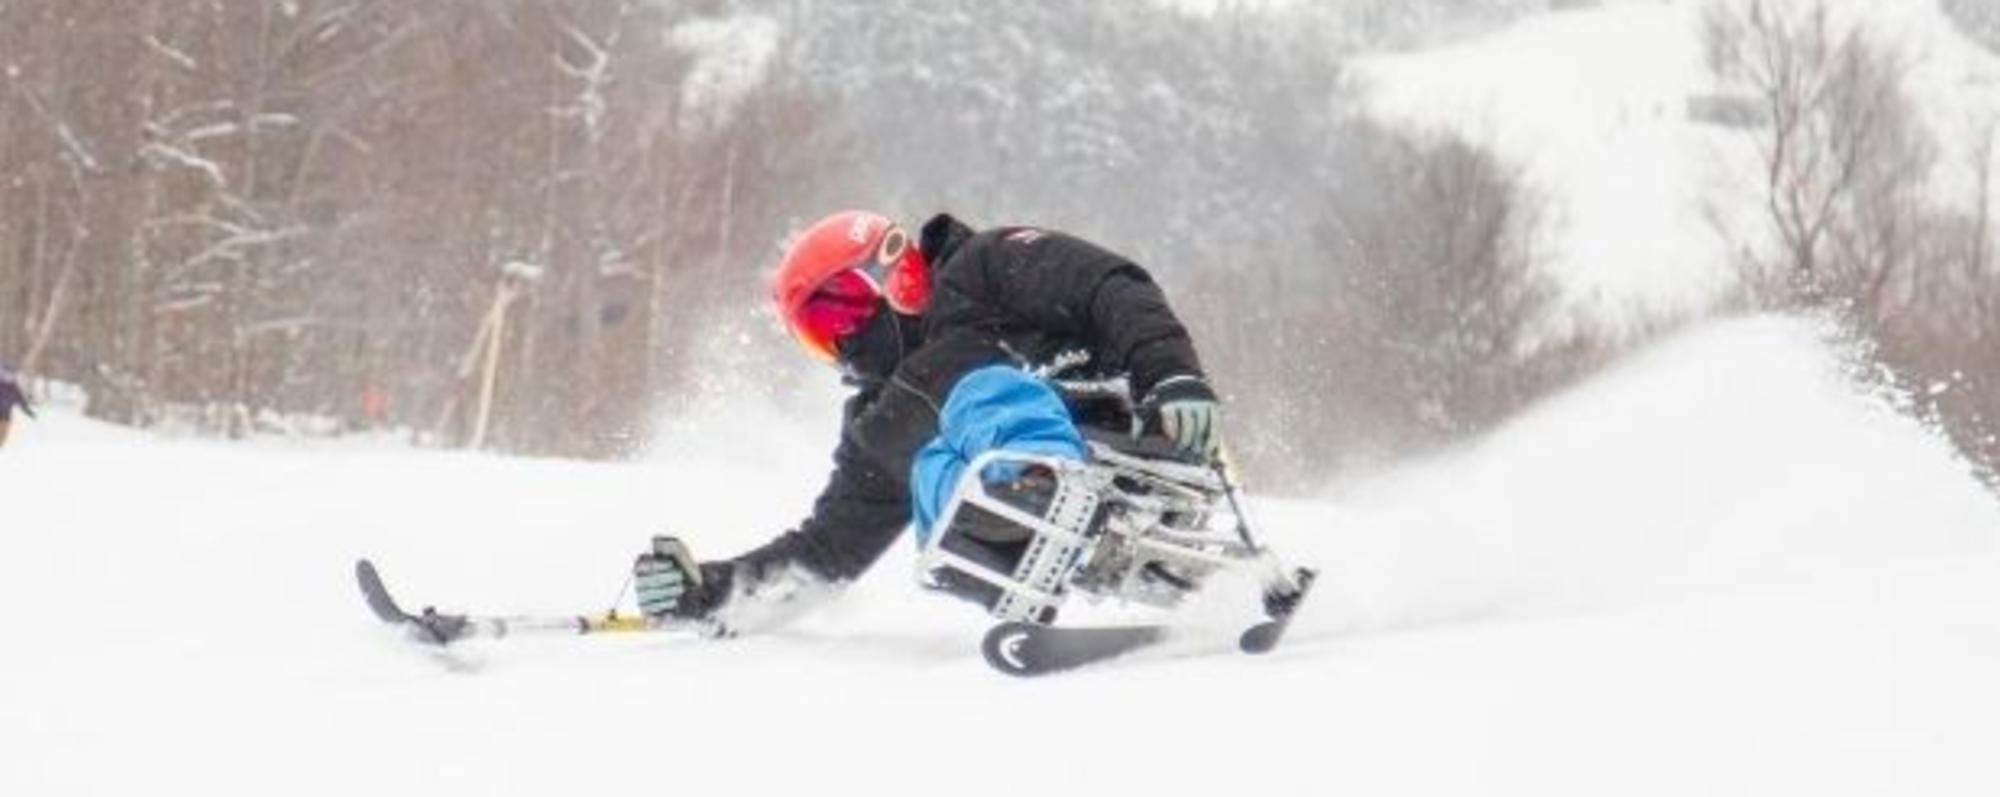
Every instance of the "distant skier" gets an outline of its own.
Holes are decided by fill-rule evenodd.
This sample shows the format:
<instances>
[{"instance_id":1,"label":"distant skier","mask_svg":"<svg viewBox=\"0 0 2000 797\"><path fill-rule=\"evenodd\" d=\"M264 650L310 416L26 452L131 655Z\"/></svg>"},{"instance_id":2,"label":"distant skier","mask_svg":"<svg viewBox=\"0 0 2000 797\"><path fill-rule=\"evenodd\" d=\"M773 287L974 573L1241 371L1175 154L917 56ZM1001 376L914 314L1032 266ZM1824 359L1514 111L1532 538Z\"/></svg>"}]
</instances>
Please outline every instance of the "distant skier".
<instances>
[{"instance_id":1,"label":"distant skier","mask_svg":"<svg viewBox=\"0 0 2000 797\"><path fill-rule=\"evenodd\" d=\"M0 446L4 446L8 437L13 410L18 407L30 418L35 417L33 409L19 385L15 375L4 367L0 367Z\"/></svg>"},{"instance_id":2,"label":"distant skier","mask_svg":"<svg viewBox=\"0 0 2000 797\"><path fill-rule=\"evenodd\" d=\"M681 540L662 536L634 562L634 578L640 607L650 618L708 619L727 631L753 630L783 621L855 578L879 558L913 519L912 488L951 483L930 469L938 451L950 455L955 441L938 441L941 408L975 406L995 397L1026 395L1024 416L1063 406L1033 392L1049 390L1017 370L1086 352L1083 377L1125 376L1140 408L1159 419L1160 431L1187 456L1205 460L1220 448L1217 396L1207 382L1188 333L1146 271L1127 259L1071 235L1030 226L976 231L946 214L928 220L915 242L891 218L867 211L847 211L824 218L806 229L789 248L773 278L773 301L791 333L810 355L838 367L856 392L846 403L834 470L807 518L796 528L734 559L697 563ZM1041 444L1060 447L1075 434L1067 417L1032 427ZM935 513L938 497L919 488L914 507L921 514ZM926 461L912 478L921 448Z\"/></svg>"}]
</instances>

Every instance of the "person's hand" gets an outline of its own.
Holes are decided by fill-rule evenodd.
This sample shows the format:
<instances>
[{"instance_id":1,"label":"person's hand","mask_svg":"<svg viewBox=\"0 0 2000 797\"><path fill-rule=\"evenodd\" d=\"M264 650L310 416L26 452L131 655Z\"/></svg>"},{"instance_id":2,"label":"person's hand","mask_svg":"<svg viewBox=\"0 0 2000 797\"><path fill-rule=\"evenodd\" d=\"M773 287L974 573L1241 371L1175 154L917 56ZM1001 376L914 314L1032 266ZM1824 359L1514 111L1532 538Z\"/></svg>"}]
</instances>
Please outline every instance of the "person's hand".
<instances>
[{"instance_id":1,"label":"person's hand","mask_svg":"<svg viewBox=\"0 0 2000 797\"><path fill-rule=\"evenodd\" d=\"M701 599L704 595L702 573L685 544L675 537L662 535L653 537L650 550L637 556L633 566L633 580L639 609L647 617L656 620L697 617L705 611L707 601Z\"/></svg>"},{"instance_id":2,"label":"person's hand","mask_svg":"<svg viewBox=\"0 0 2000 797\"><path fill-rule=\"evenodd\" d=\"M1163 432L1183 453L1206 461L1213 458L1219 450L1221 437L1219 431L1219 404L1211 400L1183 400L1162 404L1159 410Z\"/></svg>"},{"instance_id":3,"label":"person's hand","mask_svg":"<svg viewBox=\"0 0 2000 797\"><path fill-rule=\"evenodd\" d=\"M1213 459L1219 452L1222 441L1220 426L1220 405L1211 389L1201 379L1191 376L1182 376L1164 380L1153 389L1144 403L1154 408L1160 420L1162 433L1186 455L1203 460Z\"/></svg>"}]
</instances>

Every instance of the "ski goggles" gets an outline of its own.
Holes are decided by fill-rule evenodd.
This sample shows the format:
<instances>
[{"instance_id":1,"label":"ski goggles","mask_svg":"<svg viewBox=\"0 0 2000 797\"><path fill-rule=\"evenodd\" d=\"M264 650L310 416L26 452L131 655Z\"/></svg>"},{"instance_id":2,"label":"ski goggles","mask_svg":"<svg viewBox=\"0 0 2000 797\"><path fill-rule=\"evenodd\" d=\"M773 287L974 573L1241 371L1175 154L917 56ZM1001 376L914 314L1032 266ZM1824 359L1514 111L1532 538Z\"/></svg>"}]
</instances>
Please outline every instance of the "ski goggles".
<instances>
[{"instance_id":1,"label":"ski goggles","mask_svg":"<svg viewBox=\"0 0 2000 797\"><path fill-rule=\"evenodd\" d=\"M858 266L837 272L820 285L786 321L794 337L815 357L827 362L837 362L840 341L864 327L880 309L882 265L871 260ZM865 273L871 270L878 274Z\"/></svg>"}]
</instances>

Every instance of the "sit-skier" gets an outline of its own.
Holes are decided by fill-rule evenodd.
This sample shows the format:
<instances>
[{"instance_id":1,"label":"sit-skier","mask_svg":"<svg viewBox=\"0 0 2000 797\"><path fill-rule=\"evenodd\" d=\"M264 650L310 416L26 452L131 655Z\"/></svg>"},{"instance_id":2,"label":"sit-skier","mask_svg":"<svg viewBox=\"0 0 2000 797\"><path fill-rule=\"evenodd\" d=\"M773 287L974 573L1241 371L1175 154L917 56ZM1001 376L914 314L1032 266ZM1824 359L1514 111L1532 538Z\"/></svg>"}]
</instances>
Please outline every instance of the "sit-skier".
<instances>
[{"instance_id":1,"label":"sit-skier","mask_svg":"<svg viewBox=\"0 0 2000 797\"><path fill-rule=\"evenodd\" d=\"M1106 379L1123 376L1143 413L1157 417L1159 429L1188 459L1208 460L1221 448L1217 397L1207 381L1188 333L1146 271L1126 259L1072 235L1033 227L1005 227L976 231L947 214L933 217L914 240L888 216L848 210L810 225L791 245L773 278L772 295L779 315L807 353L838 368L855 391L846 403L833 472L805 521L768 543L731 559L697 563L682 540L662 536L634 562L639 607L653 620L701 620L724 632L752 631L778 623L819 602L865 571L916 518L921 530L936 518L951 471L919 453L964 452L961 439L940 440L940 433L1005 438L1009 447L1081 457L1084 443L1051 390L1021 370L1075 352L1087 353L1080 376ZM998 402L1010 412L977 417L989 430L940 429L940 419L951 407L988 407Z\"/></svg>"}]
</instances>

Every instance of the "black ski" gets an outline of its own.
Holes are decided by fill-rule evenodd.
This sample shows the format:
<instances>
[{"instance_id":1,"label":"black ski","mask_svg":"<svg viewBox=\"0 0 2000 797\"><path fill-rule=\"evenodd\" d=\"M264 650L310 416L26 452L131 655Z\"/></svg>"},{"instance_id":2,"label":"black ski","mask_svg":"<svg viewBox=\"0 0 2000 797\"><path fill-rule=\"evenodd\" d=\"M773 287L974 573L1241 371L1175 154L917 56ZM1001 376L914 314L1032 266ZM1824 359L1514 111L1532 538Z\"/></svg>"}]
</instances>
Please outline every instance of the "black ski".
<instances>
[{"instance_id":1,"label":"black ski","mask_svg":"<svg viewBox=\"0 0 2000 797\"><path fill-rule=\"evenodd\" d=\"M1255 654L1266 653L1274 649L1282 639L1297 610L1309 592L1316 577L1316 571L1302 568L1296 571L1294 578L1297 589L1288 593L1274 593L1265 597L1267 613L1272 619L1259 623L1244 631L1239 638L1239 647L1244 653Z\"/></svg>"},{"instance_id":2,"label":"black ski","mask_svg":"<svg viewBox=\"0 0 2000 797\"><path fill-rule=\"evenodd\" d=\"M383 622L408 629L412 638L433 644L444 645L469 634L472 625L466 616L441 614L427 606L421 614L412 614L402 609L389 593L374 565L368 559L361 559L356 562L355 572L358 585L370 609Z\"/></svg>"},{"instance_id":3,"label":"black ski","mask_svg":"<svg viewBox=\"0 0 2000 797\"><path fill-rule=\"evenodd\" d=\"M1161 626L1055 627L1018 622L1005 622L988 631L982 644L982 651L989 664L1004 673L1025 677L1061 672L1119 656L1163 640L1168 632Z\"/></svg>"}]
</instances>

